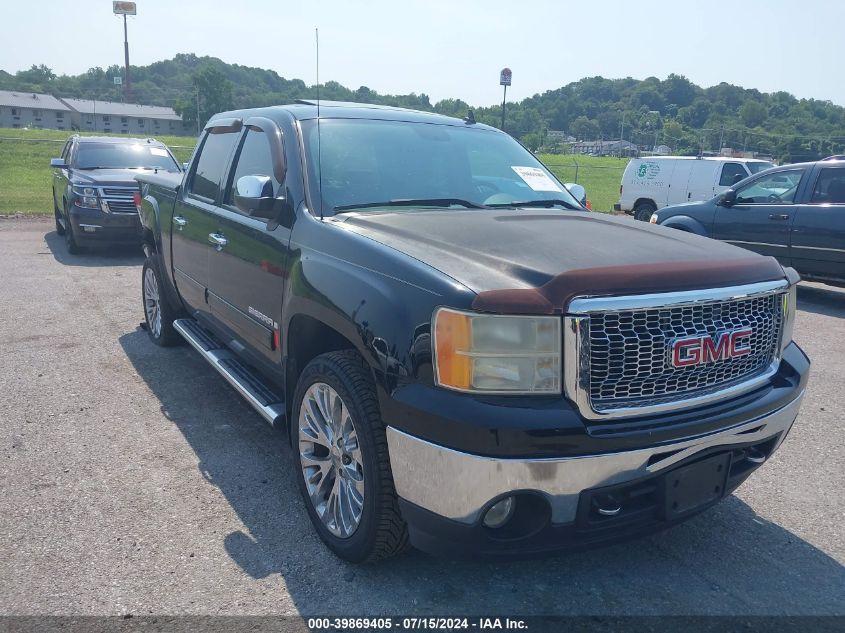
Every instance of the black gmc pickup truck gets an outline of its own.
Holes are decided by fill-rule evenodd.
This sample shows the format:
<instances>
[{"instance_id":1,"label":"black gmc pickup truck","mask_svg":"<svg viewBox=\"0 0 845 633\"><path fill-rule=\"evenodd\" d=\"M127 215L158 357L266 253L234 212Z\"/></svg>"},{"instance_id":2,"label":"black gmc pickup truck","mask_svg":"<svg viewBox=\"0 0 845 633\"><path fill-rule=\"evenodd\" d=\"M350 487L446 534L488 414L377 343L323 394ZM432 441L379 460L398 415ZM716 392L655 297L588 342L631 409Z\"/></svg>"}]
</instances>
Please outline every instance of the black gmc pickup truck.
<instances>
[{"instance_id":1,"label":"black gmc pickup truck","mask_svg":"<svg viewBox=\"0 0 845 633\"><path fill-rule=\"evenodd\" d=\"M520 556L580 548L649 532L681 522L728 495L775 452L797 418L810 363L792 340L797 274L775 260L699 236L588 212L534 156L506 134L481 124L427 113L355 104L301 102L292 105L222 113L208 122L185 175L139 174L146 260L141 278L146 326L153 343L166 346L185 338L265 419L289 433L300 488L317 533L337 555L355 562L394 556L408 544L449 555Z\"/></svg>"}]
</instances>

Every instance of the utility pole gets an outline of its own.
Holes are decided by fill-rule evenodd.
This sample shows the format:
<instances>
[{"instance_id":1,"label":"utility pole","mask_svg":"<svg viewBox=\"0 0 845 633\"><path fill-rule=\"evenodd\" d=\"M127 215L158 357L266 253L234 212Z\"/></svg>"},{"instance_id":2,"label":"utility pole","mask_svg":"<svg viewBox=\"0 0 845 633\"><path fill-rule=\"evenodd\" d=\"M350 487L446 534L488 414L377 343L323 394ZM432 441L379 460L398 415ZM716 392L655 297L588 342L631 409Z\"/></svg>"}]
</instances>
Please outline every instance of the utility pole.
<instances>
[{"instance_id":1,"label":"utility pole","mask_svg":"<svg viewBox=\"0 0 845 633\"><path fill-rule=\"evenodd\" d=\"M701 130L701 135L700 156L703 156L705 142L707 137L707 132L715 131L709 128L705 128Z\"/></svg>"},{"instance_id":2,"label":"utility pole","mask_svg":"<svg viewBox=\"0 0 845 633\"><path fill-rule=\"evenodd\" d=\"M723 147L724 131L724 124L722 124L720 128L720 135L719 150L720 156Z\"/></svg>"},{"instance_id":3,"label":"utility pole","mask_svg":"<svg viewBox=\"0 0 845 633\"><path fill-rule=\"evenodd\" d=\"M622 151L624 136L625 113L623 110L622 117L620 134L619 151L619 158L623 157L622 156Z\"/></svg>"}]
</instances>

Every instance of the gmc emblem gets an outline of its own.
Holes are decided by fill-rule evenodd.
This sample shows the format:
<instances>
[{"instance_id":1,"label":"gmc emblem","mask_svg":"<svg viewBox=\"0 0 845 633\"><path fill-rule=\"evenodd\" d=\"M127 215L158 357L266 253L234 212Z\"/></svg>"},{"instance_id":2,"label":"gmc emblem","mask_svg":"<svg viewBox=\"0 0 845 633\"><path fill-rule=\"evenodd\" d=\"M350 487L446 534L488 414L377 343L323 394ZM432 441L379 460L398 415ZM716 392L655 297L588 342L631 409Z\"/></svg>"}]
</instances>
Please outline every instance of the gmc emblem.
<instances>
[{"instance_id":1,"label":"gmc emblem","mask_svg":"<svg viewBox=\"0 0 845 633\"><path fill-rule=\"evenodd\" d=\"M671 365L677 368L681 368L717 362L747 355L752 352L750 339L753 331L750 327L726 332L718 333L715 338L708 335L675 339L671 344Z\"/></svg>"}]
</instances>

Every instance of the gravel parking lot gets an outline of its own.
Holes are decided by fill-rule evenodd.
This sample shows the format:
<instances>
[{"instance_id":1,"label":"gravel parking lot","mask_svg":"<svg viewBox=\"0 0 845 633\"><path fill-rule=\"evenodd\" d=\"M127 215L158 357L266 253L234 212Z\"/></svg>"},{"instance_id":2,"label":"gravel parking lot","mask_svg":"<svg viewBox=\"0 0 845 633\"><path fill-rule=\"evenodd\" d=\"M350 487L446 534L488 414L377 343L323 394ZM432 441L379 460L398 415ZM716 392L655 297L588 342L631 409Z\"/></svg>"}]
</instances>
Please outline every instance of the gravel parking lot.
<instances>
[{"instance_id":1,"label":"gravel parking lot","mask_svg":"<svg viewBox=\"0 0 845 633\"><path fill-rule=\"evenodd\" d=\"M677 529L624 545L551 559L498 564L437 559L416 552L379 566L354 567L332 557L314 535L295 485L293 462L285 442L190 348L159 349L141 331L140 253L110 252L69 256L49 220L0 220L0 614L340 614L344 615L411 614L845 614L845 447L845 291L814 284L801 285L795 337L815 363L802 414L782 449L730 499Z\"/></svg>"}]
</instances>

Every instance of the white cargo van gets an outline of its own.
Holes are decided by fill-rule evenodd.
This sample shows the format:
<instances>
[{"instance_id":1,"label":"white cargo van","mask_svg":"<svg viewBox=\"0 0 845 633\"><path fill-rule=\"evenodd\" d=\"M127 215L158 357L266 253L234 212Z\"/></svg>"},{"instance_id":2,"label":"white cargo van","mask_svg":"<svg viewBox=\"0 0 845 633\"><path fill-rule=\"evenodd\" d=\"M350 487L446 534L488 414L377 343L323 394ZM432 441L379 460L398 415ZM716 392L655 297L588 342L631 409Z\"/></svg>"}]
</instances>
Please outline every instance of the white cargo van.
<instances>
[{"instance_id":1,"label":"white cargo van","mask_svg":"<svg viewBox=\"0 0 845 633\"><path fill-rule=\"evenodd\" d=\"M769 162L759 160L716 157L710 158L657 156L653 157L632 159L625 169L620 188L620 200L616 208L632 215L639 220L648 221L652 213L668 205L709 199L727 189L740 180L774 166Z\"/></svg>"}]
</instances>

